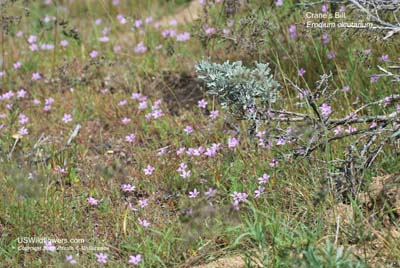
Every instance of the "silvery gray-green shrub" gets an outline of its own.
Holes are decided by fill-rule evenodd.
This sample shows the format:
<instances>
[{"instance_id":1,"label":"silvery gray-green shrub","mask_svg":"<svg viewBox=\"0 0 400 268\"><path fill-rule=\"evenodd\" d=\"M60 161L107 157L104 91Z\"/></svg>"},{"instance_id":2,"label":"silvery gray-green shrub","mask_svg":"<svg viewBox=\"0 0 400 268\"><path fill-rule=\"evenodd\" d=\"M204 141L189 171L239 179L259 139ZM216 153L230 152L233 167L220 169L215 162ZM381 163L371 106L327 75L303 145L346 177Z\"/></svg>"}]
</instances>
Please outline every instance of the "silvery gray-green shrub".
<instances>
[{"instance_id":1,"label":"silvery gray-green shrub","mask_svg":"<svg viewBox=\"0 0 400 268\"><path fill-rule=\"evenodd\" d=\"M195 66L198 74L198 78L205 83L207 92L209 95L218 97L219 101L223 108L228 108L232 114L242 119L253 120L257 120L257 112L264 108L268 107L277 100L279 85L273 78L268 64L260 63L256 63L254 68L248 68L244 66L241 61L231 62L227 61L222 64L211 63L207 60L202 60Z\"/></svg>"}]
</instances>

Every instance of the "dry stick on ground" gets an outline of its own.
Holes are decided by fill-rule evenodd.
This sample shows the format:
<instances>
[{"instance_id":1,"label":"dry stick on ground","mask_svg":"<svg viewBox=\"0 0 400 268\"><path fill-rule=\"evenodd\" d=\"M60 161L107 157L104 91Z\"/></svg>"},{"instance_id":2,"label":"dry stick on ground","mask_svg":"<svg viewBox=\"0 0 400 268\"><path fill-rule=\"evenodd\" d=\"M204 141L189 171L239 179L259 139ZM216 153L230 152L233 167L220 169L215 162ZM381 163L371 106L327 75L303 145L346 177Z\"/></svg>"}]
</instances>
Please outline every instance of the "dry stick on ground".
<instances>
[{"instance_id":1,"label":"dry stick on ground","mask_svg":"<svg viewBox=\"0 0 400 268\"><path fill-rule=\"evenodd\" d=\"M356 0L350 0L350 2L354 4L357 9L358 9L367 15L377 23L382 26L371 27L373 28L371 29L377 29L388 30L388 32L384 38L383 37L383 41L388 39L394 35L400 33L400 24L398 21L397 25L388 22L381 19L377 11L375 11L375 15L373 14L358 1ZM382 6L382 4L378 4L379 9L383 10L387 10L387 11L400 8L400 3L393 3L393 5L391 6ZM375 6L377 5L373 2L375 1L368 0L370 1L363 1L365 5L366 4ZM393 6L396 4L398 6ZM377 7L376 10L378 9Z\"/></svg>"},{"instance_id":2,"label":"dry stick on ground","mask_svg":"<svg viewBox=\"0 0 400 268\"><path fill-rule=\"evenodd\" d=\"M74 129L74 130L67 141L66 145L61 149L52 155L47 156L41 159L37 159L30 161L34 163L45 162L47 163L50 159L56 155L61 153L61 152L65 151L67 147L71 145L72 142L76 137L78 135L81 128L81 124L77 124ZM41 141L48 139L49 137L45 138ZM34 150L36 146L36 144L35 143ZM39 141L36 143L40 143ZM29 154L32 155L32 154L33 153Z\"/></svg>"},{"instance_id":3,"label":"dry stick on ground","mask_svg":"<svg viewBox=\"0 0 400 268\"><path fill-rule=\"evenodd\" d=\"M291 111L275 109L268 109L260 110L257 114L258 120L270 123L276 122L274 130L270 131L266 137L269 142L274 139L282 138L288 141L295 142L295 146L288 153L276 158L304 157L308 157L316 150L323 147L332 142L350 137L358 137L356 142L349 144L347 158L342 161L343 165L339 170L341 170L345 179L344 184L346 188L344 193L350 193L354 196L358 194L363 184L364 186L363 176L365 169L370 167L378 155L387 144L394 142L400 137L400 118L400 112L398 109L388 114L383 111L381 114L373 115L367 115L368 108L375 106L392 106L399 102L400 98L400 94L393 94L377 100L356 107L348 116L341 118L331 118L322 116L322 112L320 107L321 103L328 103L338 91L337 89L328 93L327 79L331 76L325 75L317 82L317 86L314 92L308 92L286 78L293 87L304 97L305 103L311 109L303 113L295 111ZM349 126L348 130L340 135L339 131L333 135L328 133L338 126ZM371 123L375 124L364 128L356 130L352 125L359 124ZM279 128L280 123L287 123L286 129ZM293 126L301 131L289 132L289 128L293 130ZM304 131L312 131L304 136ZM279 135L271 134L278 130ZM331 159L324 163L333 163ZM305 123L308 130L303 129ZM311 133L311 137L306 135ZM359 149L360 145L364 146Z\"/></svg>"}]
</instances>

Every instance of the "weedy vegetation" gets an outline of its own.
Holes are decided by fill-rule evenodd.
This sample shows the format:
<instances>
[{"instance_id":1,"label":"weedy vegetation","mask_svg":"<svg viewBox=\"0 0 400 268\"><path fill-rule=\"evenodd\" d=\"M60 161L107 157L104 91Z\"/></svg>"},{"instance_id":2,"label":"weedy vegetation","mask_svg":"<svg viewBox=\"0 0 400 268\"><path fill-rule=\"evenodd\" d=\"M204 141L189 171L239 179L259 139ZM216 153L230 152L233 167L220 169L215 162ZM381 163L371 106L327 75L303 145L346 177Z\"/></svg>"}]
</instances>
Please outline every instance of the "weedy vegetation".
<instances>
[{"instance_id":1,"label":"weedy vegetation","mask_svg":"<svg viewBox=\"0 0 400 268\"><path fill-rule=\"evenodd\" d=\"M400 261L400 45L399 2L393 1L197 0L189 1L93 0L0 0L0 267L363 267L400 267ZM335 23L336 27L306 27L308 21L315 23ZM307 18L307 13L320 14L322 19ZM346 28L338 25L347 21Z\"/></svg>"}]
</instances>

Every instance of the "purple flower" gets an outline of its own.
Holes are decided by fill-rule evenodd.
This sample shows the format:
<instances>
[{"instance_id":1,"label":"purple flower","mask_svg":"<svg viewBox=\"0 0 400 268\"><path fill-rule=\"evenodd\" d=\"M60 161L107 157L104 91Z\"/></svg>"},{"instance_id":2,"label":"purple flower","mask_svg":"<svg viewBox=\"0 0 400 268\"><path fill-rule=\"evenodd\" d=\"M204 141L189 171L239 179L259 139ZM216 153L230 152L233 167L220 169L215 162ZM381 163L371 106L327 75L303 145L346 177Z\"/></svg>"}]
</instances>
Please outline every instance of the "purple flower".
<instances>
[{"instance_id":1,"label":"purple flower","mask_svg":"<svg viewBox=\"0 0 400 268\"><path fill-rule=\"evenodd\" d=\"M302 77L303 77L306 72L304 69L305 68L302 68L298 70L298 75Z\"/></svg>"},{"instance_id":2,"label":"purple flower","mask_svg":"<svg viewBox=\"0 0 400 268\"><path fill-rule=\"evenodd\" d=\"M138 201L138 205L142 208L146 208L144 207L148 206L148 199L142 199Z\"/></svg>"},{"instance_id":3,"label":"purple flower","mask_svg":"<svg viewBox=\"0 0 400 268\"><path fill-rule=\"evenodd\" d=\"M156 119L164 115L163 111L161 109L157 109L153 111L152 112L150 115L151 116L155 119Z\"/></svg>"},{"instance_id":4,"label":"purple flower","mask_svg":"<svg viewBox=\"0 0 400 268\"><path fill-rule=\"evenodd\" d=\"M136 187L130 184L122 184L121 186L121 190L124 192L131 192L135 191Z\"/></svg>"},{"instance_id":5,"label":"purple flower","mask_svg":"<svg viewBox=\"0 0 400 268\"><path fill-rule=\"evenodd\" d=\"M66 169L61 167L61 166L58 165L56 168L56 170L59 174L63 175L67 174L67 170Z\"/></svg>"},{"instance_id":6,"label":"purple flower","mask_svg":"<svg viewBox=\"0 0 400 268\"><path fill-rule=\"evenodd\" d=\"M339 12L343 13L344 12L346 11L346 6L344 5L342 5L339 10Z\"/></svg>"},{"instance_id":7,"label":"purple flower","mask_svg":"<svg viewBox=\"0 0 400 268\"><path fill-rule=\"evenodd\" d=\"M348 85L342 88L344 89L340 90L343 92L347 92L351 89L350 88Z\"/></svg>"},{"instance_id":8,"label":"purple flower","mask_svg":"<svg viewBox=\"0 0 400 268\"><path fill-rule=\"evenodd\" d=\"M230 138L229 136L228 141L228 148L232 148L230 149L237 147L239 143L239 140L233 137L234 138Z\"/></svg>"},{"instance_id":9,"label":"purple flower","mask_svg":"<svg viewBox=\"0 0 400 268\"><path fill-rule=\"evenodd\" d=\"M158 99L157 102L156 100L152 106L152 110L154 110L159 109L162 102L162 99Z\"/></svg>"},{"instance_id":10,"label":"purple flower","mask_svg":"<svg viewBox=\"0 0 400 268\"><path fill-rule=\"evenodd\" d=\"M94 206L97 206L99 202L98 200L92 197L88 197L87 200L88 203Z\"/></svg>"},{"instance_id":11,"label":"purple flower","mask_svg":"<svg viewBox=\"0 0 400 268\"><path fill-rule=\"evenodd\" d=\"M147 105L148 107L147 101L141 101L138 106L139 111L140 110L143 110L147 108Z\"/></svg>"},{"instance_id":12,"label":"purple flower","mask_svg":"<svg viewBox=\"0 0 400 268\"><path fill-rule=\"evenodd\" d=\"M259 198L265 191L265 187L261 186L258 186L257 190L255 190L255 198Z\"/></svg>"},{"instance_id":13,"label":"purple flower","mask_svg":"<svg viewBox=\"0 0 400 268\"><path fill-rule=\"evenodd\" d=\"M26 96L27 92L25 89L20 89L22 90L17 91L17 97L18 99L23 98Z\"/></svg>"},{"instance_id":14,"label":"purple flower","mask_svg":"<svg viewBox=\"0 0 400 268\"><path fill-rule=\"evenodd\" d=\"M279 163L277 159L276 158L272 158L269 164L270 167L276 167L278 164Z\"/></svg>"},{"instance_id":15,"label":"purple flower","mask_svg":"<svg viewBox=\"0 0 400 268\"><path fill-rule=\"evenodd\" d=\"M375 74L371 76L370 79L370 83L375 83L379 80L380 76L376 74Z\"/></svg>"},{"instance_id":16,"label":"purple flower","mask_svg":"<svg viewBox=\"0 0 400 268\"><path fill-rule=\"evenodd\" d=\"M145 19L145 23L148 24L152 22L153 22L154 18L153 20L153 17L148 17L146 18Z\"/></svg>"},{"instance_id":17,"label":"purple flower","mask_svg":"<svg viewBox=\"0 0 400 268\"><path fill-rule=\"evenodd\" d=\"M200 193L196 188L194 190L189 192L189 198L193 199L197 197Z\"/></svg>"},{"instance_id":18,"label":"purple flower","mask_svg":"<svg viewBox=\"0 0 400 268\"><path fill-rule=\"evenodd\" d=\"M353 127L352 127L350 124L346 130L346 133L350 134L356 132L357 130L357 129Z\"/></svg>"},{"instance_id":19,"label":"purple flower","mask_svg":"<svg viewBox=\"0 0 400 268\"><path fill-rule=\"evenodd\" d=\"M204 151L204 155L208 156L209 157L215 156L218 153L216 152L220 149L220 145L222 144L213 144L211 147L207 148L205 152Z\"/></svg>"},{"instance_id":20,"label":"purple flower","mask_svg":"<svg viewBox=\"0 0 400 268\"><path fill-rule=\"evenodd\" d=\"M131 143L133 143L134 142L136 137L134 133L132 133L126 136L125 137L125 141Z\"/></svg>"},{"instance_id":21,"label":"purple flower","mask_svg":"<svg viewBox=\"0 0 400 268\"><path fill-rule=\"evenodd\" d=\"M193 133L193 127L191 126L186 126L184 130L184 131L186 134L190 134Z\"/></svg>"},{"instance_id":22,"label":"purple flower","mask_svg":"<svg viewBox=\"0 0 400 268\"><path fill-rule=\"evenodd\" d=\"M37 51L39 48L37 44L31 44L29 47L30 50L33 51Z\"/></svg>"},{"instance_id":23,"label":"purple flower","mask_svg":"<svg viewBox=\"0 0 400 268\"><path fill-rule=\"evenodd\" d=\"M269 181L270 177L268 174L264 173L262 177L258 178L259 185L260 184L265 184L267 181L268 179Z\"/></svg>"},{"instance_id":24,"label":"purple flower","mask_svg":"<svg viewBox=\"0 0 400 268\"><path fill-rule=\"evenodd\" d=\"M107 255L103 253L98 253L100 254L95 254L97 258L97 262L102 263L107 263L108 256Z\"/></svg>"},{"instance_id":25,"label":"purple flower","mask_svg":"<svg viewBox=\"0 0 400 268\"><path fill-rule=\"evenodd\" d=\"M143 170L145 174L146 175L152 175L155 170L155 168L150 165L149 165L144 169Z\"/></svg>"},{"instance_id":26,"label":"purple flower","mask_svg":"<svg viewBox=\"0 0 400 268\"><path fill-rule=\"evenodd\" d=\"M166 29L162 31L161 34L164 38L171 37L177 36L176 35L176 30L174 29Z\"/></svg>"},{"instance_id":27,"label":"purple flower","mask_svg":"<svg viewBox=\"0 0 400 268\"><path fill-rule=\"evenodd\" d=\"M332 59L336 57L336 53L334 51L330 51L327 56L329 58L327 59Z\"/></svg>"},{"instance_id":28,"label":"purple flower","mask_svg":"<svg viewBox=\"0 0 400 268\"><path fill-rule=\"evenodd\" d=\"M47 23L51 21L51 19L47 14L44 19L44 22Z\"/></svg>"},{"instance_id":29,"label":"purple flower","mask_svg":"<svg viewBox=\"0 0 400 268\"><path fill-rule=\"evenodd\" d=\"M13 64L14 69L19 69L21 66L22 65L21 62L18 61Z\"/></svg>"},{"instance_id":30,"label":"purple flower","mask_svg":"<svg viewBox=\"0 0 400 268\"><path fill-rule=\"evenodd\" d=\"M134 212L138 211L138 209L134 207L133 206L130 202L129 202L128 206L130 210Z\"/></svg>"},{"instance_id":31,"label":"purple flower","mask_svg":"<svg viewBox=\"0 0 400 268\"><path fill-rule=\"evenodd\" d=\"M136 28L140 28L142 26L143 22L140 18L139 20L135 20L135 26Z\"/></svg>"},{"instance_id":32,"label":"purple flower","mask_svg":"<svg viewBox=\"0 0 400 268\"><path fill-rule=\"evenodd\" d=\"M190 40L190 33L186 32L180 34L179 33L176 37L177 42L184 42Z\"/></svg>"},{"instance_id":33,"label":"purple flower","mask_svg":"<svg viewBox=\"0 0 400 268\"><path fill-rule=\"evenodd\" d=\"M177 156L178 155L180 155L184 153L186 149L185 147L182 147L180 148L176 151Z\"/></svg>"},{"instance_id":34,"label":"purple flower","mask_svg":"<svg viewBox=\"0 0 400 268\"><path fill-rule=\"evenodd\" d=\"M141 254L136 254L138 255L133 256L135 255L131 255L129 260L128 263L137 265L138 264L141 262L142 258Z\"/></svg>"},{"instance_id":35,"label":"purple flower","mask_svg":"<svg viewBox=\"0 0 400 268\"><path fill-rule=\"evenodd\" d=\"M370 54L370 53L372 49L370 48L364 50L364 54L366 55Z\"/></svg>"},{"instance_id":36,"label":"purple flower","mask_svg":"<svg viewBox=\"0 0 400 268\"><path fill-rule=\"evenodd\" d=\"M143 41L141 41L141 42L137 44L138 45L134 48L134 52L137 53L144 53L148 50L147 49L145 46Z\"/></svg>"},{"instance_id":37,"label":"purple flower","mask_svg":"<svg viewBox=\"0 0 400 268\"><path fill-rule=\"evenodd\" d=\"M278 146L285 145L286 144L286 140L284 138L280 137L277 142L276 145Z\"/></svg>"},{"instance_id":38,"label":"purple flower","mask_svg":"<svg viewBox=\"0 0 400 268\"><path fill-rule=\"evenodd\" d=\"M125 15L119 14L117 15L117 19L120 23L121 24L126 24L127 22L127 21L124 16Z\"/></svg>"},{"instance_id":39,"label":"purple flower","mask_svg":"<svg viewBox=\"0 0 400 268\"><path fill-rule=\"evenodd\" d=\"M322 36L323 45L324 44L328 44L329 42L329 35L326 33L325 32Z\"/></svg>"},{"instance_id":40,"label":"purple flower","mask_svg":"<svg viewBox=\"0 0 400 268\"><path fill-rule=\"evenodd\" d=\"M146 220L145 219L143 220L140 218L138 218L138 221L141 226L145 228L149 227L150 226L150 222L149 222Z\"/></svg>"},{"instance_id":41,"label":"purple flower","mask_svg":"<svg viewBox=\"0 0 400 268\"><path fill-rule=\"evenodd\" d=\"M178 168L177 171L180 172L181 172L187 169L187 167L188 167L186 163L182 162Z\"/></svg>"},{"instance_id":42,"label":"purple flower","mask_svg":"<svg viewBox=\"0 0 400 268\"><path fill-rule=\"evenodd\" d=\"M67 47L69 44L70 43L66 40L62 40L61 42L60 40L60 45L63 47Z\"/></svg>"},{"instance_id":43,"label":"purple flower","mask_svg":"<svg viewBox=\"0 0 400 268\"><path fill-rule=\"evenodd\" d=\"M31 35L27 38L29 39L27 40L29 44L32 44L37 42L37 36Z\"/></svg>"},{"instance_id":44,"label":"purple flower","mask_svg":"<svg viewBox=\"0 0 400 268\"><path fill-rule=\"evenodd\" d=\"M290 38L292 39L296 39L297 37L296 27L293 23L291 26L290 24L289 30Z\"/></svg>"},{"instance_id":45,"label":"purple flower","mask_svg":"<svg viewBox=\"0 0 400 268\"><path fill-rule=\"evenodd\" d=\"M35 81L39 80L43 77L39 74L41 73L36 72L32 74L32 80Z\"/></svg>"},{"instance_id":46,"label":"purple flower","mask_svg":"<svg viewBox=\"0 0 400 268\"><path fill-rule=\"evenodd\" d=\"M168 146L166 147L160 148L158 151L157 155L160 156L165 155L163 154L167 153Z\"/></svg>"},{"instance_id":47,"label":"purple flower","mask_svg":"<svg viewBox=\"0 0 400 268\"><path fill-rule=\"evenodd\" d=\"M121 100L118 104L118 106L125 106L127 104L127 100L123 99L125 100Z\"/></svg>"},{"instance_id":48,"label":"purple flower","mask_svg":"<svg viewBox=\"0 0 400 268\"><path fill-rule=\"evenodd\" d=\"M328 6L325 4L321 6L321 11L322 13L326 13L328 10Z\"/></svg>"},{"instance_id":49,"label":"purple flower","mask_svg":"<svg viewBox=\"0 0 400 268\"><path fill-rule=\"evenodd\" d=\"M204 99L202 99L198 101L198 107L201 108L205 109L207 105L207 101Z\"/></svg>"},{"instance_id":50,"label":"purple flower","mask_svg":"<svg viewBox=\"0 0 400 268\"><path fill-rule=\"evenodd\" d=\"M103 35L105 36L109 34L110 32L110 28L109 27L105 27L102 31Z\"/></svg>"},{"instance_id":51,"label":"purple flower","mask_svg":"<svg viewBox=\"0 0 400 268\"><path fill-rule=\"evenodd\" d=\"M248 194L243 192L239 192L239 193L235 191L231 196L233 198L234 202L238 204L244 202L246 202L248 197Z\"/></svg>"},{"instance_id":52,"label":"purple flower","mask_svg":"<svg viewBox=\"0 0 400 268\"><path fill-rule=\"evenodd\" d=\"M28 135L29 133L27 128L23 126L24 127L22 127L18 130L18 134L20 134L22 136Z\"/></svg>"},{"instance_id":53,"label":"purple flower","mask_svg":"<svg viewBox=\"0 0 400 268\"><path fill-rule=\"evenodd\" d=\"M336 136L340 134L343 130L342 126L337 126L334 130L334 135L336 135Z\"/></svg>"},{"instance_id":54,"label":"purple flower","mask_svg":"<svg viewBox=\"0 0 400 268\"><path fill-rule=\"evenodd\" d=\"M215 111L211 111L209 117L211 118L209 119L215 120L219 115L219 111L217 110L213 110Z\"/></svg>"},{"instance_id":55,"label":"purple flower","mask_svg":"<svg viewBox=\"0 0 400 268\"><path fill-rule=\"evenodd\" d=\"M184 179L190 177L191 173L191 171L189 170L182 170L180 176Z\"/></svg>"},{"instance_id":56,"label":"purple flower","mask_svg":"<svg viewBox=\"0 0 400 268\"><path fill-rule=\"evenodd\" d=\"M10 90L6 93L5 93L2 95L1 96L2 99L7 100L11 99L15 95L13 91Z\"/></svg>"},{"instance_id":57,"label":"purple flower","mask_svg":"<svg viewBox=\"0 0 400 268\"><path fill-rule=\"evenodd\" d=\"M41 50L53 50L54 49L54 45L52 44L43 44L40 46Z\"/></svg>"},{"instance_id":58,"label":"purple flower","mask_svg":"<svg viewBox=\"0 0 400 268\"><path fill-rule=\"evenodd\" d=\"M64 123L68 123L68 122L72 121L72 117L71 114L67 114L65 113L62 120Z\"/></svg>"},{"instance_id":59,"label":"purple flower","mask_svg":"<svg viewBox=\"0 0 400 268\"><path fill-rule=\"evenodd\" d=\"M107 36L103 36L99 38L99 40L101 43L105 43L109 41L109 37Z\"/></svg>"},{"instance_id":60,"label":"purple flower","mask_svg":"<svg viewBox=\"0 0 400 268\"><path fill-rule=\"evenodd\" d=\"M127 124L131 122L131 119L126 117L125 117L121 119L121 121L123 124Z\"/></svg>"},{"instance_id":61,"label":"purple flower","mask_svg":"<svg viewBox=\"0 0 400 268\"><path fill-rule=\"evenodd\" d=\"M160 23L162 22L155 22L153 26L156 30L157 29L160 28L162 24Z\"/></svg>"},{"instance_id":62,"label":"purple flower","mask_svg":"<svg viewBox=\"0 0 400 268\"><path fill-rule=\"evenodd\" d=\"M98 52L96 50L92 50L94 51L91 51L89 55L90 55L91 58L96 58L98 56Z\"/></svg>"},{"instance_id":63,"label":"purple flower","mask_svg":"<svg viewBox=\"0 0 400 268\"><path fill-rule=\"evenodd\" d=\"M391 104L392 100L393 99L389 96L388 96L384 98L384 107L385 107Z\"/></svg>"},{"instance_id":64,"label":"purple flower","mask_svg":"<svg viewBox=\"0 0 400 268\"><path fill-rule=\"evenodd\" d=\"M76 260L74 260L72 255L67 255L66 257L66 261L71 264L73 265L77 263Z\"/></svg>"},{"instance_id":65,"label":"purple flower","mask_svg":"<svg viewBox=\"0 0 400 268\"><path fill-rule=\"evenodd\" d=\"M216 31L216 29L212 27L207 26L204 30L205 33L207 33L205 34L209 36L215 33Z\"/></svg>"},{"instance_id":66,"label":"purple flower","mask_svg":"<svg viewBox=\"0 0 400 268\"><path fill-rule=\"evenodd\" d=\"M383 54L381 57L381 61L383 62L387 62L389 60L389 56L387 54Z\"/></svg>"},{"instance_id":67,"label":"purple flower","mask_svg":"<svg viewBox=\"0 0 400 268\"><path fill-rule=\"evenodd\" d=\"M18 115L19 121L19 122L21 125L25 125L29 120L29 118L25 115L21 113L21 114Z\"/></svg>"},{"instance_id":68,"label":"purple flower","mask_svg":"<svg viewBox=\"0 0 400 268\"><path fill-rule=\"evenodd\" d=\"M320 107L321 113L324 117L328 117L332 112L331 106L325 103L323 103Z\"/></svg>"},{"instance_id":69,"label":"purple flower","mask_svg":"<svg viewBox=\"0 0 400 268\"><path fill-rule=\"evenodd\" d=\"M173 19L171 20L170 20L168 24L171 26L176 26L178 24L177 20Z\"/></svg>"},{"instance_id":70,"label":"purple flower","mask_svg":"<svg viewBox=\"0 0 400 268\"><path fill-rule=\"evenodd\" d=\"M224 32L222 33L226 35L230 34L231 30L229 29L224 28L222 32Z\"/></svg>"},{"instance_id":71,"label":"purple flower","mask_svg":"<svg viewBox=\"0 0 400 268\"><path fill-rule=\"evenodd\" d=\"M121 46L119 45L114 45L113 50L116 54L117 53L121 51Z\"/></svg>"},{"instance_id":72,"label":"purple flower","mask_svg":"<svg viewBox=\"0 0 400 268\"><path fill-rule=\"evenodd\" d=\"M207 198L211 198L214 197L217 191L215 189L211 188L209 188L205 193L205 194Z\"/></svg>"},{"instance_id":73,"label":"purple flower","mask_svg":"<svg viewBox=\"0 0 400 268\"><path fill-rule=\"evenodd\" d=\"M45 105L50 105L55 102L54 101L54 100L51 96L50 98L46 98L45 101Z\"/></svg>"},{"instance_id":74,"label":"purple flower","mask_svg":"<svg viewBox=\"0 0 400 268\"><path fill-rule=\"evenodd\" d=\"M50 105L45 105L43 109L45 112L46 110L46 112L51 110L52 106Z\"/></svg>"},{"instance_id":75,"label":"purple flower","mask_svg":"<svg viewBox=\"0 0 400 268\"><path fill-rule=\"evenodd\" d=\"M283 4L283 0L277 0L275 3L276 6L282 6Z\"/></svg>"}]
</instances>

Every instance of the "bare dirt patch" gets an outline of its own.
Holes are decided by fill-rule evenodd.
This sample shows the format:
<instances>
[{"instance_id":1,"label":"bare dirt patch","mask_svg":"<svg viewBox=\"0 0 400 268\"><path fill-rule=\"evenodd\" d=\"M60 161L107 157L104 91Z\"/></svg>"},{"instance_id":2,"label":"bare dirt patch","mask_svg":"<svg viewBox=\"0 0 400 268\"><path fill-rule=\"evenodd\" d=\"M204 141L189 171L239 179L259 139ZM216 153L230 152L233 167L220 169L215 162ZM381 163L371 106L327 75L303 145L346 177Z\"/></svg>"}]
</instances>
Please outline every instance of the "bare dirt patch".
<instances>
[{"instance_id":1,"label":"bare dirt patch","mask_svg":"<svg viewBox=\"0 0 400 268\"><path fill-rule=\"evenodd\" d=\"M243 268L245 267L245 263L242 257L238 256L231 256L229 257L225 257L209 263L207 264L202 265L198 266L194 266L191 268Z\"/></svg>"},{"instance_id":2,"label":"bare dirt patch","mask_svg":"<svg viewBox=\"0 0 400 268\"><path fill-rule=\"evenodd\" d=\"M144 90L146 95L157 97L162 97L172 115L178 115L184 110L190 110L196 105L198 101L204 97L204 94L202 90L202 83L198 80L194 74L182 73L177 73L166 71L160 74L148 83L143 83L150 85Z\"/></svg>"},{"instance_id":3,"label":"bare dirt patch","mask_svg":"<svg viewBox=\"0 0 400 268\"><path fill-rule=\"evenodd\" d=\"M168 24L171 20L175 20L180 24L190 23L194 21L199 18L200 14L201 14L202 8L201 4L196 0L197 1L192 1L189 5L178 10L175 14L167 16L161 19L160 22L164 25L168 25Z\"/></svg>"}]
</instances>

